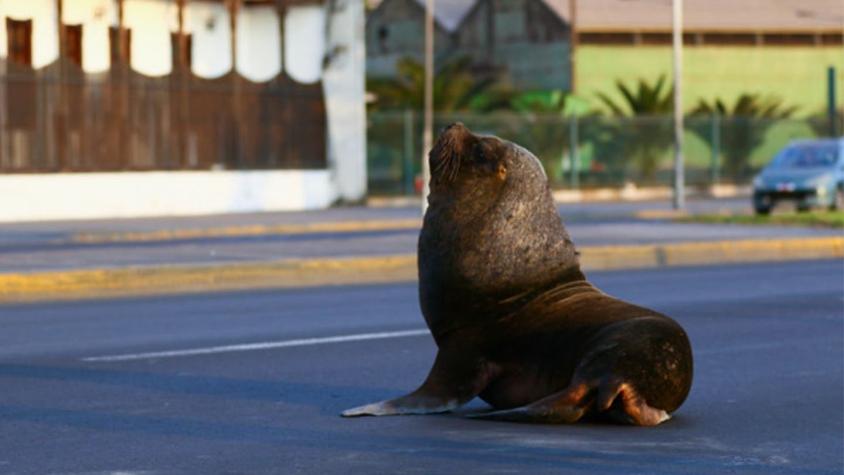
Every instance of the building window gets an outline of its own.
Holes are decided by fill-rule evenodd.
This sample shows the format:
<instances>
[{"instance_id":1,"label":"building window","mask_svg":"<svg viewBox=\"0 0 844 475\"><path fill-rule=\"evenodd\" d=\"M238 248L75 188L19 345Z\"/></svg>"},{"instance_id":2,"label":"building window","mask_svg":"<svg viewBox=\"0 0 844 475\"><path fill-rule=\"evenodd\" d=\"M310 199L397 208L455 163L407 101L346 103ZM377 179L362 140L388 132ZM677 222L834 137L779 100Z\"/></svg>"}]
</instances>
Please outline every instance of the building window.
<instances>
[{"instance_id":1,"label":"building window","mask_svg":"<svg viewBox=\"0 0 844 475\"><path fill-rule=\"evenodd\" d=\"M672 44L673 37L671 33L650 32L642 32L640 38L641 43L647 45L668 45Z\"/></svg>"},{"instance_id":2,"label":"building window","mask_svg":"<svg viewBox=\"0 0 844 475\"><path fill-rule=\"evenodd\" d=\"M704 33L702 40L704 44L711 45L745 45L747 46L760 44L759 43L760 36L754 33L718 33L713 32L709 33Z\"/></svg>"},{"instance_id":3,"label":"building window","mask_svg":"<svg viewBox=\"0 0 844 475\"><path fill-rule=\"evenodd\" d=\"M10 62L30 66L32 65L32 20L15 20L10 18L6 18L7 39L8 49L8 57Z\"/></svg>"},{"instance_id":4,"label":"building window","mask_svg":"<svg viewBox=\"0 0 844 475\"><path fill-rule=\"evenodd\" d=\"M784 33L767 33L763 35L763 42L770 45L801 46L814 45L820 42L818 37L814 34Z\"/></svg>"},{"instance_id":5,"label":"building window","mask_svg":"<svg viewBox=\"0 0 844 475\"><path fill-rule=\"evenodd\" d=\"M840 33L822 33L821 36L821 43L824 45L844 45L844 34Z\"/></svg>"},{"instance_id":6,"label":"building window","mask_svg":"<svg viewBox=\"0 0 844 475\"><path fill-rule=\"evenodd\" d=\"M69 61L82 68L82 54L82 40L83 30L82 25L64 25L65 33L65 53Z\"/></svg>"},{"instance_id":7,"label":"building window","mask_svg":"<svg viewBox=\"0 0 844 475\"><path fill-rule=\"evenodd\" d=\"M380 49L382 53L387 53L387 42L389 35L389 30L386 26L382 26L378 28L378 38Z\"/></svg>"},{"instance_id":8,"label":"building window","mask_svg":"<svg viewBox=\"0 0 844 475\"><path fill-rule=\"evenodd\" d=\"M634 33L628 32L581 32L579 35L579 42L583 44L607 45L624 44L636 44L636 37Z\"/></svg>"}]
</instances>

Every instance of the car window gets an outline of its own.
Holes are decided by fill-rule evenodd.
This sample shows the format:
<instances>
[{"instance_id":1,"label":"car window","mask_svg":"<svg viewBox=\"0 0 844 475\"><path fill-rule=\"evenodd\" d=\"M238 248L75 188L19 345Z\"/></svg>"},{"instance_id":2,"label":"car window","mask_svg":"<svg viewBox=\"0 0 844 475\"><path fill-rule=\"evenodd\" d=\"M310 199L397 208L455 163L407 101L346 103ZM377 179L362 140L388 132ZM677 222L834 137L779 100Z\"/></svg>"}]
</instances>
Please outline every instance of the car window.
<instances>
[{"instance_id":1,"label":"car window","mask_svg":"<svg viewBox=\"0 0 844 475\"><path fill-rule=\"evenodd\" d=\"M772 167L779 168L802 168L831 167L835 165L838 160L838 149L837 144L807 144L787 147L777 155L771 164Z\"/></svg>"}]
</instances>

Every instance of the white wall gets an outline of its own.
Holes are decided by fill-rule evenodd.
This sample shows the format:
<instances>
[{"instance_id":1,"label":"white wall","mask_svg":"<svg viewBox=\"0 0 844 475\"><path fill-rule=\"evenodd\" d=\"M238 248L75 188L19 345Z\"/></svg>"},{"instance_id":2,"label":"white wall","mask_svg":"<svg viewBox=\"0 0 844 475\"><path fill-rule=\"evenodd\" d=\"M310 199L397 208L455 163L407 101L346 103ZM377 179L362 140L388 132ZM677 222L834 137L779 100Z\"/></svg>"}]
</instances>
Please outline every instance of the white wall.
<instances>
[{"instance_id":1,"label":"white wall","mask_svg":"<svg viewBox=\"0 0 844 475\"><path fill-rule=\"evenodd\" d=\"M285 39L281 40L278 15L274 6L243 6L238 13L237 63L235 67L241 75L255 82L262 82L274 78L281 70L281 50L284 45L286 72L295 80L302 83L313 83L322 79L322 62L325 50L326 12L322 5L291 6L285 19ZM162 76L172 71L172 53L170 33L178 31L178 9L174 0L124 0L124 25L132 29L130 62L133 70L148 76ZM185 30L193 35L192 53L194 73L203 78L216 78L232 70L230 17L225 3L189 1L185 13ZM89 72L102 72L110 67L108 27L118 25L116 0L64 0L64 23L83 25L83 69ZM6 17L33 20L33 67L41 68L55 61L59 54L56 0L0 0L0 20ZM0 21L0 57L7 57L5 21Z\"/></svg>"},{"instance_id":2,"label":"white wall","mask_svg":"<svg viewBox=\"0 0 844 475\"><path fill-rule=\"evenodd\" d=\"M278 171L142 172L0 175L0 222L157 216L214 214L221 213L317 209L329 206L336 198L328 170Z\"/></svg>"},{"instance_id":3,"label":"white wall","mask_svg":"<svg viewBox=\"0 0 844 475\"><path fill-rule=\"evenodd\" d=\"M330 59L323 80L328 120L329 150L329 159L340 198L346 201L358 201L365 197L367 188L366 159L365 67L366 63L364 31L365 14L363 0L339 0L329 18L328 29L328 48Z\"/></svg>"},{"instance_id":4,"label":"white wall","mask_svg":"<svg viewBox=\"0 0 844 475\"><path fill-rule=\"evenodd\" d=\"M63 23L71 25L81 24L83 28L82 45L82 67L84 71L91 73L106 72L110 67L109 34L109 27L117 23L117 9L115 0L64 0Z\"/></svg>"},{"instance_id":5,"label":"white wall","mask_svg":"<svg viewBox=\"0 0 844 475\"><path fill-rule=\"evenodd\" d=\"M237 62L236 69L242 76L254 82L262 82L267 81L277 76L281 70L281 54L280 23L275 6L245 6L240 9L237 21Z\"/></svg>"},{"instance_id":6,"label":"white wall","mask_svg":"<svg viewBox=\"0 0 844 475\"><path fill-rule=\"evenodd\" d=\"M307 84L317 82L322 76L322 63L325 50L325 32L326 18L325 9L322 5L292 6L288 11L284 21L284 40L285 70L291 78L298 82Z\"/></svg>"},{"instance_id":7,"label":"white wall","mask_svg":"<svg viewBox=\"0 0 844 475\"><path fill-rule=\"evenodd\" d=\"M124 23L126 27L131 28L131 66L133 70L148 76L163 76L169 74L172 69L172 51L170 34L177 21L176 10L172 2L165 0L125 0L124 7Z\"/></svg>"},{"instance_id":8,"label":"white wall","mask_svg":"<svg viewBox=\"0 0 844 475\"><path fill-rule=\"evenodd\" d=\"M5 24L5 16L18 20L33 19L32 65L35 69L41 68L55 61L58 57L59 52L57 22L57 12L55 0L0 0L0 34L0 57L7 57L7 36Z\"/></svg>"},{"instance_id":9,"label":"white wall","mask_svg":"<svg viewBox=\"0 0 844 475\"><path fill-rule=\"evenodd\" d=\"M230 16L224 3L196 2L189 2L185 14L185 30L193 35L192 48L192 72L201 78L214 78L222 76L229 72L232 68Z\"/></svg>"}]
</instances>

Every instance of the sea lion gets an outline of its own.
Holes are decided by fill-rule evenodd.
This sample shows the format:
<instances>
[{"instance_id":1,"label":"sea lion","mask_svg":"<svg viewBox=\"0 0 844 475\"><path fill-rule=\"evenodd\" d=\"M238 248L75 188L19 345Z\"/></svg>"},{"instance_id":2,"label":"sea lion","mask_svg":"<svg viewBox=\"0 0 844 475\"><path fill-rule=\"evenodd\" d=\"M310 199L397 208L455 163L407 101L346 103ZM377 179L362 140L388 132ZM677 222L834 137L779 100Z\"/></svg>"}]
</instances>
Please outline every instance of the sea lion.
<instances>
[{"instance_id":1,"label":"sea lion","mask_svg":"<svg viewBox=\"0 0 844 475\"><path fill-rule=\"evenodd\" d=\"M666 315L610 297L588 282L580 268L578 255L556 209L546 175L538 159L526 149L493 136L475 135L459 122L444 129L428 157L432 173L429 202L418 244L419 295L422 312L439 350L429 375L420 387L408 395L347 410L345 416L443 413L452 410L478 396L493 407L493 411L470 416L500 420L570 423L589 415L648 427L662 422L685 401L691 387L693 367L690 343L682 327Z\"/></svg>"}]
</instances>

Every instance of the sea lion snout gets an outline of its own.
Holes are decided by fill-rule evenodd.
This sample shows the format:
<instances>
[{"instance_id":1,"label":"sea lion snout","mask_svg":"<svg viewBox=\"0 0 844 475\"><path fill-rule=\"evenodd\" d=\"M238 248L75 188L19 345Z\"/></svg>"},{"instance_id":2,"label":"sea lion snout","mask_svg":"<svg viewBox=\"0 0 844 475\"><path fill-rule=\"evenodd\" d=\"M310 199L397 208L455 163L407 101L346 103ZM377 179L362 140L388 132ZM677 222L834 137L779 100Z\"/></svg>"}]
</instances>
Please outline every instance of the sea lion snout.
<instances>
[{"instance_id":1,"label":"sea lion snout","mask_svg":"<svg viewBox=\"0 0 844 475\"><path fill-rule=\"evenodd\" d=\"M449 181L453 180L456 176L460 168L459 161L470 152L476 138L469 129L459 122L454 122L443 129L429 154L429 163L433 178L442 177Z\"/></svg>"},{"instance_id":2,"label":"sea lion snout","mask_svg":"<svg viewBox=\"0 0 844 475\"><path fill-rule=\"evenodd\" d=\"M437 158L442 158L443 154L460 157L467 149L467 144L474 136L471 131L460 122L455 122L445 127L441 132L431 152L432 157L437 151Z\"/></svg>"},{"instance_id":3,"label":"sea lion snout","mask_svg":"<svg viewBox=\"0 0 844 475\"><path fill-rule=\"evenodd\" d=\"M474 133L460 122L455 122L444 128L441 132L429 155L429 162L432 172L432 179L442 178L442 182L453 183L461 173L476 177L497 175L502 181L506 174L506 167L504 163L509 149L506 143L494 136Z\"/></svg>"}]
</instances>

